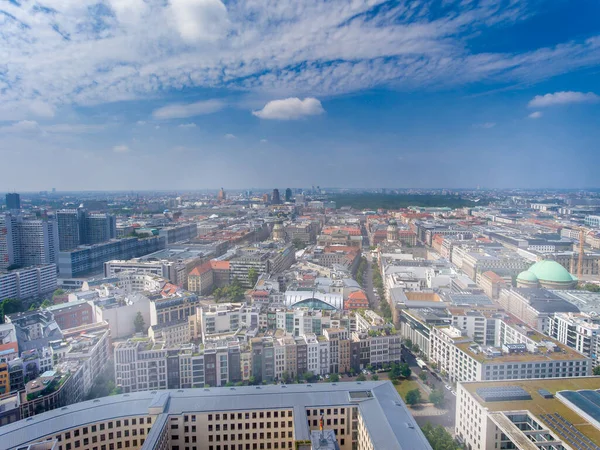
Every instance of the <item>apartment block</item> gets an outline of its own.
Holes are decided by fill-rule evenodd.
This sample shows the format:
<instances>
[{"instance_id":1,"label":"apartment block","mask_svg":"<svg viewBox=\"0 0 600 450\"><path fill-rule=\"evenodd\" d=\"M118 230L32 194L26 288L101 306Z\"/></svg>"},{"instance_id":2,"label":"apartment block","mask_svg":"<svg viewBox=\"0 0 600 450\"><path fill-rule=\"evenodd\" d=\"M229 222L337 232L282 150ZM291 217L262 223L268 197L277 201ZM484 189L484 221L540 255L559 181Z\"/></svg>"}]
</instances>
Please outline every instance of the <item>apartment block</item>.
<instances>
[{"instance_id":1,"label":"apartment block","mask_svg":"<svg viewBox=\"0 0 600 450\"><path fill-rule=\"evenodd\" d=\"M0 301L9 298L26 299L40 296L54 291L57 287L57 275L56 264L49 264L45 265L12 270L4 273L0 272Z\"/></svg>"}]
</instances>

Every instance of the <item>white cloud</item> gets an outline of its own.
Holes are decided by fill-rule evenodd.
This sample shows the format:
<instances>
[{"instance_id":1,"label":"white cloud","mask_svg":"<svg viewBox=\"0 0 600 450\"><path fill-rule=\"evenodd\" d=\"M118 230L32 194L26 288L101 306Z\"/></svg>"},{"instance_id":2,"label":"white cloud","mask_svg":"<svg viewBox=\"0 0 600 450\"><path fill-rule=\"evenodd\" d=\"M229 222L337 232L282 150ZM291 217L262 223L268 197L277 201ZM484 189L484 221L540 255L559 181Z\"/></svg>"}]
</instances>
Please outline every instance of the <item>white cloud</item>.
<instances>
[{"instance_id":1,"label":"white cloud","mask_svg":"<svg viewBox=\"0 0 600 450\"><path fill-rule=\"evenodd\" d=\"M184 123L186 124L181 124L177 126L180 128L195 128L198 126L194 123Z\"/></svg>"},{"instance_id":2,"label":"white cloud","mask_svg":"<svg viewBox=\"0 0 600 450\"><path fill-rule=\"evenodd\" d=\"M427 1L401 0L374 12L384 0L302 0L227 1L227 6L220 0L171 0L167 2L136 0L62 0L51 2L56 11L51 14L40 12L35 2L2 2L1 61L10 61L10 68L0 79L0 120L19 120L54 116L55 110L74 105L91 105L148 98L192 88L227 89L280 98L311 95L319 98L383 86L407 90L424 87L443 88L479 82L534 82L571 71L600 65L600 36L571 41L522 53L473 53L464 43L465 36L479 34L496 25L505 26L531 16L529 1L457 1L454 14L437 17L431 14ZM159 109L156 113L175 118L192 117L198 113Z\"/></svg>"},{"instance_id":3,"label":"white cloud","mask_svg":"<svg viewBox=\"0 0 600 450\"><path fill-rule=\"evenodd\" d=\"M56 124L52 125L47 125L42 127L42 130L46 132L53 133L76 134L95 133L103 131L106 127L104 125L78 124Z\"/></svg>"},{"instance_id":4,"label":"white cloud","mask_svg":"<svg viewBox=\"0 0 600 450\"><path fill-rule=\"evenodd\" d=\"M263 119L288 120L294 120L309 116L324 114L325 111L318 99L309 97L302 100L296 97L286 99L270 101L261 110L253 111L253 115Z\"/></svg>"},{"instance_id":5,"label":"white cloud","mask_svg":"<svg viewBox=\"0 0 600 450\"><path fill-rule=\"evenodd\" d=\"M118 153L126 153L130 151L130 148L126 145L117 145L113 147L113 152Z\"/></svg>"},{"instance_id":6,"label":"white cloud","mask_svg":"<svg viewBox=\"0 0 600 450\"><path fill-rule=\"evenodd\" d=\"M182 38L191 43L198 41L214 41L223 37L227 30L228 26L227 10L224 4L219 0L171 0L170 5L176 26Z\"/></svg>"},{"instance_id":7,"label":"white cloud","mask_svg":"<svg viewBox=\"0 0 600 450\"><path fill-rule=\"evenodd\" d=\"M176 104L172 104L158 109L153 112L153 117L157 119L170 119L185 118L214 113L222 109L226 106L222 100L212 99L211 100L201 101L189 104L184 104L180 103Z\"/></svg>"},{"instance_id":8,"label":"white cloud","mask_svg":"<svg viewBox=\"0 0 600 450\"><path fill-rule=\"evenodd\" d=\"M528 115L528 118L533 119L537 119L541 118L543 114L542 113L541 111L535 111Z\"/></svg>"},{"instance_id":9,"label":"white cloud","mask_svg":"<svg viewBox=\"0 0 600 450\"><path fill-rule=\"evenodd\" d=\"M476 128L490 129L496 126L496 123L492 122L486 122L484 123L472 125Z\"/></svg>"},{"instance_id":10,"label":"white cloud","mask_svg":"<svg viewBox=\"0 0 600 450\"><path fill-rule=\"evenodd\" d=\"M228 140L236 139L236 136L233 134L229 133L224 135L224 138Z\"/></svg>"},{"instance_id":11,"label":"white cloud","mask_svg":"<svg viewBox=\"0 0 600 450\"><path fill-rule=\"evenodd\" d=\"M266 143L269 141L266 139L262 139L261 138L260 143Z\"/></svg>"},{"instance_id":12,"label":"white cloud","mask_svg":"<svg viewBox=\"0 0 600 450\"><path fill-rule=\"evenodd\" d=\"M587 93L571 91L559 91L561 92L550 93L543 95L539 95L535 97L529 102L528 106L534 108L539 108L557 105L560 105L572 103L593 103L600 102L600 96L592 92Z\"/></svg>"},{"instance_id":13,"label":"white cloud","mask_svg":"<svg viewBox=\"0 0 600 450\"><path fill-rule=\"evenodd\" d=\"M142 120L138 121L137 120L136 125L141 126L142 126L146 125L146 121L140 121Z\"/></svg>"},{"instance_id":14,"label":"white cloud","mask_svg":"<svg viewBox=\"0 0 600 450\"><path fill-rule=\"evenodd\" d=\"M46 118L51 118L55 116L55 108L48 104L38 100L33 100L29 105L29 109L32 114L39 117Z\"/></svg>"},{"instance_id":15,"label":"white cloud","mask_svg":"<svg viewBox=\"0 0 600 450\"><path fill-rule=\"evenodd\" d=\"M25 133L36 132L40 131L39 125L36 121L24 120L23 121L15 122L9 125L4 126L0 128L0 132L7 133Z\"/></svg>"}]
</instances>

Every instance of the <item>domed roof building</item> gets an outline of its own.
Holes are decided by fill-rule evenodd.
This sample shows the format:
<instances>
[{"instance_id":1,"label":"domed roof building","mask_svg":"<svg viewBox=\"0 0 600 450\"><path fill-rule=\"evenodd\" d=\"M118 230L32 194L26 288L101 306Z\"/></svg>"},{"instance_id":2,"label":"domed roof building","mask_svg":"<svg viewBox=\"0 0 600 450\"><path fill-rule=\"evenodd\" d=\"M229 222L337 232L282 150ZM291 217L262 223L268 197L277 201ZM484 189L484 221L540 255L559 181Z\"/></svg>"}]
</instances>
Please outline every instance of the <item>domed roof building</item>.
<instances>
[{"instance_id":1,"label":"domed roof building","mask_svg":"<svg viewBox=\"0 0 600 450\"><path fill-rule=\"evenodd\" d=\"M517 278L517 287L522 288L535 288L558 289L572 289L577 283L577 278L573 276L561 265L557 262L552 260L543 260L534 264L527 270L520 273Z\"/></svg>"}]
</instances>

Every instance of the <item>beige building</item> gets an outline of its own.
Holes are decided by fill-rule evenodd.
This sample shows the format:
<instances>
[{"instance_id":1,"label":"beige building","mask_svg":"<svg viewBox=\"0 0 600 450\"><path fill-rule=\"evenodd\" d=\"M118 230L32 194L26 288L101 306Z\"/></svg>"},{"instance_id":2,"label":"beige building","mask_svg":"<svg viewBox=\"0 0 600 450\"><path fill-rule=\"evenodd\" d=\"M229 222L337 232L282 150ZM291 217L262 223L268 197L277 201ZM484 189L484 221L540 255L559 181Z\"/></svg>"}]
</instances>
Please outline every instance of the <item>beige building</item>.
<instances>
[{"instance_id":1,"label":"beige building","mask_svg":"<svg viewBox=\"0 0 600 450\"><path fill-rule=\"evenodd\" d=\"M333 430L340 450L390 449L431 450L430 446L390 381L356 383L283 385L140 392L107 397L71 405L61 410L4 426L0 428L0 440L10 450L26 448L31 444L46 441L44 450L104 449L167 450L188 449L219 450L293 449L311 442L311 432L319 429L322 420L324 430Z\"/></svg>"},{"instance_id":2,"label":"beige building","mask_svg":"<svg viewBox=\"0 0 600 450\"><path fill-rule=\"evenodd\" d=\"M600 377L581 377L577 378L547 379L459 383L457 391L456 412L456 435L465 445L467 449L476 450L517 448L522 450L559 449L595 449L600 441L600 425L598 421L574 405L570 400L582 397L580 390L591 392L600 388Z\"/></svg>"}]
</instances>

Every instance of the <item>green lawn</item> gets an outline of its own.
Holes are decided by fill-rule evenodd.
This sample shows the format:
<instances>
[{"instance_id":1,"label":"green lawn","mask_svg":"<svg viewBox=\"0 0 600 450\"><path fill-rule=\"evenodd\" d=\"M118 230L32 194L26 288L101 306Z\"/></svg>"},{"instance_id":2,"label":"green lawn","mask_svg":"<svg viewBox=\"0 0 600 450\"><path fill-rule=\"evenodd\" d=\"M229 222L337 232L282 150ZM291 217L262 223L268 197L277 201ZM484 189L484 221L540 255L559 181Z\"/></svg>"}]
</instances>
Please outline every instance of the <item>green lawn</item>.
<instances>
[{"instance_id":1,"label":"green lawn","mask_svg":"<svg viewBox=\"0 0 600 450\"><path fill-rule=\"evenodd\" d=\"M419 389L421 392L421 397L423 401L428 401L428 395L420 386L415 380L411 379L407 379L400 382L400 384L396 385L396 389L404 401L406 399L406 395L408 391L415 389Z\"/></svg>"}]
</instances>

